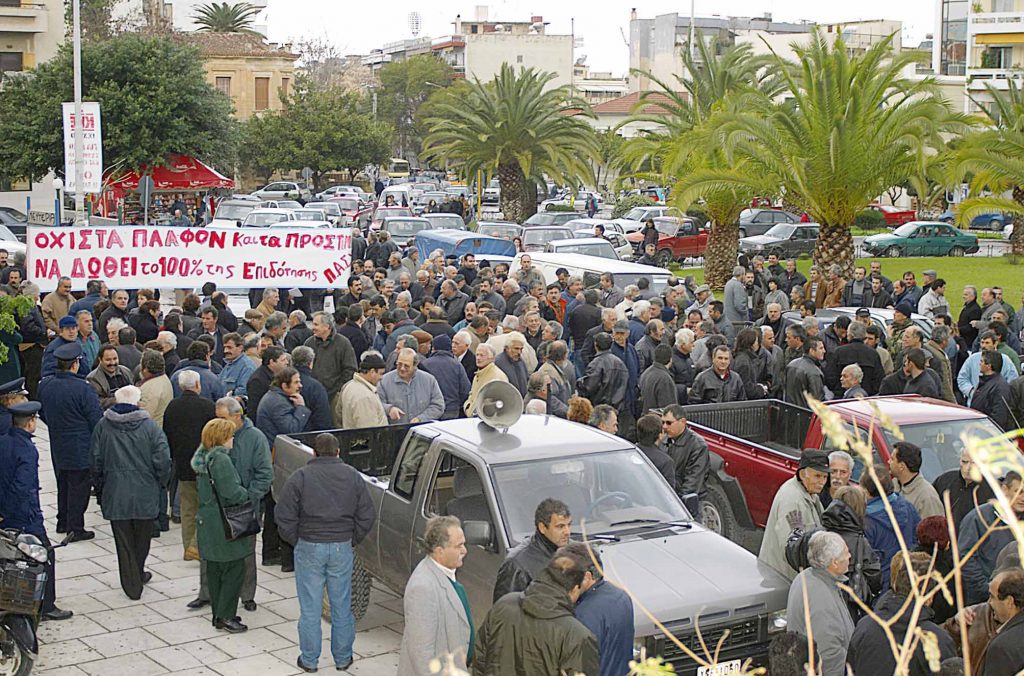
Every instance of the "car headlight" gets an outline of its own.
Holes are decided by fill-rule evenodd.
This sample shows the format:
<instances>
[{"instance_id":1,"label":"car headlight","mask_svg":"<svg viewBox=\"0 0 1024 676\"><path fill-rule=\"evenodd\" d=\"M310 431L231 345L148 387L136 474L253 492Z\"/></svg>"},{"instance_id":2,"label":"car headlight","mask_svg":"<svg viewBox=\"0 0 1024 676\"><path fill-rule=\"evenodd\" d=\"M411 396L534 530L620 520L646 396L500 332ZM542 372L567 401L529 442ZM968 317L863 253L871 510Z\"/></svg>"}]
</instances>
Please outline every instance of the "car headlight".
<instances>
[{"instance_id":1,"label":"car headlight","mask_svg":"<svg viewBox=\"0 0 1024 676\"><path fill-rule=\"evenodd\" d=\"M46 548L36 536L29 534L22 534L17 537L16 542L19 550L30 558L40 563L45 563L48 557L48 553Z\"/></svg>"},{"instance_id":2,"label":"car headlight","mask_svg":"<svg viewBox=\"0 0 1024 676\"><path fill-rule=\"evenodd\" d=\"M769 634L774 634L786 631L788 624L786 610L783 609L772 613L767 617L767 629Z\"/></svg>"}]
</instances>

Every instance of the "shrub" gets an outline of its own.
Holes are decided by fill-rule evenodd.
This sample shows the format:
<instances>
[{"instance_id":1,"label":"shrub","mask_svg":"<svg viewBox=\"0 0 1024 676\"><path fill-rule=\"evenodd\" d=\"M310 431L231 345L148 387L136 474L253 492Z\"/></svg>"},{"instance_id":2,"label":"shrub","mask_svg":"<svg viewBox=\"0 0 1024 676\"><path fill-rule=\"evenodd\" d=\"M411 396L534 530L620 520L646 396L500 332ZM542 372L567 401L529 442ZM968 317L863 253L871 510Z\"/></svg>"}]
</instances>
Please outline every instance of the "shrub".
<instances>
[{"instance_id":1,"label":"shrub","mask_svg":"<svg viewBox=\"0 0 1024 676\"><path fill-rule=\"evenodd\" d=\"M856 214L854 221L854 226L867 229L874 228L885 227L885 220L884 215L880 212L868 209L866 209Z\"/></svg>"},{"instance_id":2,"label":"shrub","mask_svg":"<svg viewBox=\"0 0 1024 676\"><path fill-rule=\"evenodd\" d=\"M547 204L544 211L551 212L571 212L575 211L574 207L571 207L567 205L551 204Z\"/></svg>"},{"instance_id":3,"label":"shrub","mask_svg":"<svg viewBox=\"0 0 1024 676\"><path fill-rule=\"evenodd\" d=\"M648 206L658 204L654 199L641 195L629 195L617 201L611 215L612 219L620 218L633 208L640 206Z\"/></svg>"}]
</instances>

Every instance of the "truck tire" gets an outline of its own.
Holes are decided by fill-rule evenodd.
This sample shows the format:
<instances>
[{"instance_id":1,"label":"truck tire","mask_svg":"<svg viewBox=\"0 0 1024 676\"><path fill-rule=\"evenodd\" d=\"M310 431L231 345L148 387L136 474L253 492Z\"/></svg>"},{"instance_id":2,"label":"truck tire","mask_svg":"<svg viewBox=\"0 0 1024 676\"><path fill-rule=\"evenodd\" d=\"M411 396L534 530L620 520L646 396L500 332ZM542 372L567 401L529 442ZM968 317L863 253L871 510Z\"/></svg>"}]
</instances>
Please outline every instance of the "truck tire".
<instances>
[{"instance_id":1,"label":"truck tire","mask_svg":"<svg viewBox=\"0 0 1024 676\"><path fill-rule=\"evenodd\" d=\"M710 482L705 486L706 496L700 502L700 515L704 527L732 541L738 535L739 526L727 495L721 486L716 482Z\"/></svg>"},{"instance_id":2,"label":"truck tire","mask_svg":"<svg viewBox=\"0 0 1024 676\"><path fill-rule=\"evenodd\" d=\"M355 621L361 620L365 614L368 608L372 582L372 577L356 556L354 560L351 583L351 610ZM322 616L325 621L331 622L330 606L328 597L325 590L322 602Z\"/></svg>"}]
</instances>

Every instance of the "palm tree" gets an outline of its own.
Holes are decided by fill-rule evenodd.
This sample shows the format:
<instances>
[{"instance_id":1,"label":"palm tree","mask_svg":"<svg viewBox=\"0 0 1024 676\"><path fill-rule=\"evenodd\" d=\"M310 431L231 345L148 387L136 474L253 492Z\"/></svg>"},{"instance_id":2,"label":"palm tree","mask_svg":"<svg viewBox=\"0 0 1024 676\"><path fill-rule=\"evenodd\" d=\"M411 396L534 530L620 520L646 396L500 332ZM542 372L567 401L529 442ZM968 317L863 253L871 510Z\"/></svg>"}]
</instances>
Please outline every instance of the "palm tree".
<instances>
[{"instance_id":1,"label":"palm tree","mask_svg":"<svg viewBox=\"0 0 1024 676\"><path fill-rule=\"evenodd\" d=\"M891 36L852 56L841 37L830 45L827 35L815 29L808 45L792 45L798 61L790 63L773 53L773 68L783 77L782 101L762 92L747 93L733 109L718 115L714 126L728 162L742 162L742 171L727 171L720 168L701 169L683 177L677 185L680 200L691 200L712 190L746 187L755 190L767 183L821 225L813 260L820 265L838 264L847 275L853 269L853 241L850 229L856 214L889 187L925 173L929 154L943 146L941 133L966 129L966 117L955 114L940 96L932 80L908 81L901 72L914 61L910 53L894 53Z\"/></svg>"},{"instance_id":2,"label":"palm tree","mask_svg":"<svg viewBox=\"0 0 1024 676\"><path fill-rule=\"evenodd\" d=\"M252 26L255 16L261 11L252 4L245 2L238 3L220 2L211 2L197 8L193 18L200 31L223 33L252 33Z\"/></svg>"},{"instance_id":3,"label":"palm tree","mask_svg":"<svg viewBox=\"0 0 1024 676\"><path fill-rule=\"evenodd\" d=\"M986 104L971 98L983 112L989 124L988 128L966 136L952 154L953 172L951 183L960 183L964 176L971 175L970 189L975 196L961 202L957 217L959 224L970 223L975 216L998 211L1013 215L1014 224L1011 245L1013 256L1024 256L1024 93L1012 80L1008 80L1008 88L1004 93L986 84L992 103ZM1000 196L1010 190L1011 197Z\"/></svg>"},{"instance_id":4,"label":"palm tree","mask_svg":"<svg viewBox=\"0 0 1024 676\"><path fill-rule=\"evenodd\" d=\"M499 73L492 82L483 83L476 79L456 92L445 92L435 104L425 123L427 130L423 153L426 159L455 168L464 178L473 179L479 170L487 174L496 172L499 181L501 206L505 219L521 222L536 211L535 192L528 184L543 181L544 175L569 185L577 185L580 180L593 180L589 159L600 154L594 131L582 117L594 117L588 105L572 96L566 87L545 89L545 85L554 77L554 73L541 73L531 68L516 72L509 64L503 64Z\"/></svg>"},{"instance_id":5,"label":"palm tree","mask_svg":"<svg viewBox=\"0 0 1024 676\"><path fill-rule=\"evenodd\" d=\"M741 166L727 161L708 121L721 110L730 107L730 102L740 93L758 91L771 98L780 90L780 81L769 71L770 59L765 55L754 55L750 45L734 45L719 55L716 40L706 41L698 32L694 46L696 53L687 47L680 52L687 77L675 76L675 86L670 86L652 75L644 73L659 87L642 95L637 107L638 112L654 106L661 111L633 114L629 122L646 122L658 130L632 140L627 144L625 155L634 168L634 176L666 184L677 184L679 178L699 169L716 169L730 174L739 171ZM702 208L708 213L711 230L705 257L705 281L719 289L728 279L735 264L738 244L738 220L740 212L758 192L750 187L733 185L725 189L709 189L700 194L683 194L673 185L672 202L684 211L697 199L703 200ZM774 191L770 186L761 190Z\"/></svg>"}]
</instances>

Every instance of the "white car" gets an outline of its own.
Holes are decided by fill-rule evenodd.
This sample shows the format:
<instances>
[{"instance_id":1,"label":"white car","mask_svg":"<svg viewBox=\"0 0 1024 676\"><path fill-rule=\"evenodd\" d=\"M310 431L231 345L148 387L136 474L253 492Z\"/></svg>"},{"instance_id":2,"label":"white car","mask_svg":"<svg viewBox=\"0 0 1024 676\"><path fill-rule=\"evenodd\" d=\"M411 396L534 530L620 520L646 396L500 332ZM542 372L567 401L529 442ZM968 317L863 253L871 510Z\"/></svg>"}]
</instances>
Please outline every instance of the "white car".
<instances>
[{"instance_id":1,"label":"white car","mask_svg":"<svg viewBox=\"0 0 1024 676\"><path fill-rule=\"evenodd\" d=\"M327 222L329 221L326 211L322 209L303 208L292 210L296 221Z\"/></svg>"},{"instance_id":2,"label":"white car","mask_svg":"<svg viewBox=\"0 0 1024 676\"><path fill-rule=\"evenodd\" d=\"M615 233L626 234L624 230L619 222L604 219L577 218L561 224L575 231L588 231L593 232L598 224L604 227L606 233L617 232Z\"/></svg>"},{"instance_id":3,"label":"white car","mask_svg":"<svg viewBox=\"0 0 1024 676\"><path fill-rule=\"evenodd\" d=\"M237 227L242 223L249 213L258 208L258 203L250 200L233 199L223 201L217 204L214 217L208 225L208 227L223 227L230 228Z\"/></svg>"},{"instance_id":4,"label":"white car","mask_svg":"<svg viewBox=\"0 0 1024 676\"><path fill-rule=\"evenodd\" d=\"M252 193L263 200L283 199L298 200L302 199L309 200L312 198L311 192L305 183L297 182L280 181L271 183L264 187Z\"/></svg>"},{"instance_id":5,"label":"white car","mask_svg":"<svg viewBox=\"0 0 1024 676\"><path fill-rule=\"evenodd\" d=\"M681 218L685 216L678 208L661 206L640 206L632 209L620 218L609 221L620 225L624 233L628 234L642 230L646 220L667 216L672 217Z\"/></svg>"},{"instance_id":6,"label":"white car","mask_svg":"<svg viewBox=\"0 0 1024 676\"><path fill-rule=\"evenodd\" d=\"M346 185L334 185L336 186L331 186L316 195L316 200L326 200L332 197L339 196L346 194L356 194L362 191L356 186Z\"/></svg>"},{"instance_id":7,"label":"white car","mask_svg":"<svg viewBox=\"0 0 1024 676\"><path fill-rule=\"evenodd\" d=\"M628 261L632 261L634 257L634 251L632 246L622 233L606 231L603 239L609 242L615 251L620 260ZM596 236L594 229L573 230L573 235L576 240L587 239L594 239Z\"/></svg>"},{"instance_id":8,"label":"white car","mask_svg":"<svg viewBox=\"0 0 1024 676\"><path fill-rule=\"evenodd\" d=\"M341 208L340 204L337 202L324 201L326 202L308 202L304 208L309 209L317 209L325 212L327 219L333 221L340 223L344 215Z\"/></svg>"},{"instance_id":9,"label":"white car","mask_svg":"<svg viewBox=\"0 0 1024 676\"><path fill-rule=\"evenodd\" d=\"M25 256L27 245L19 240L9 228L5 225L0 225L0 249L4 249L12 256L19 253Z\"/></svg>"},{"instance_id":10,"label":"white car","mask_svg":"<svg viewBox=\"0 0 1024 676\"><path fill-rule=\"evenodd\" d=\"M1002 239L1007 241L1011 239L1013 234L1014 226L1011 222L1003 228L1002 235Z\"/></svg>"},{"instance_id":11,"label":"white car","mask_svg":"<svg viewBox=\"0 0 1024 676\"><path fill-rule=\"evenodd\" d=\"M593 237L565 240L553 240L546 243L544 253L569 254L578 254L597 257L612 260L620 260L616 250L608 240Z\"/></svg>"},{"instance_id":12,"label":"white car","mask_svg":"<svg viewBox=\"0 0 1024 676\"><path fill-rule=\"evenodd\" d=\"M284 228L307 229L315 229L332 228L333 226L330 222L326 221L304 220L297 220L293 221L283 221L270 224L267 228Z\"/></svg>"},{"instance_id":13,"label":"white car","mask_svg":"<svg viewBox=\"0 0 1024 676\"><path fill-rule=\"evenodd\" d=\"M287 222L291 224L296 222L293 210L269 208L260 208L252 211L246 216L242 223L242 227L260 227L264 228L279 223Z\"/></svg>"},{"instance_id":14,"label":"white car","mask_svg":"<svg viewBox=\"0 0 1024 676\"><path fill-rule=\"evenodd\" d=\"M298 202L293 200L267 200L259 203L259 208L287 209L290 210L301 209L303 205Z\"/></svg>"},{"instance_id":15,"label":"white car","mask_svg":"<svg viewBox=\"0 0 1024 676\"><path fill-rule=\"evenodd\" d=\"M574 209L580 211L584 210L587 200L592 196L596 198L599 210L604 201L600 194L590 191L579 191L576 195L572 205ZM549 206L559 206L561 207L570 206L570 192L565 192L558 196L558 197L541 202L537 211L545 211Z\"/></svg>"}]
</instances>

